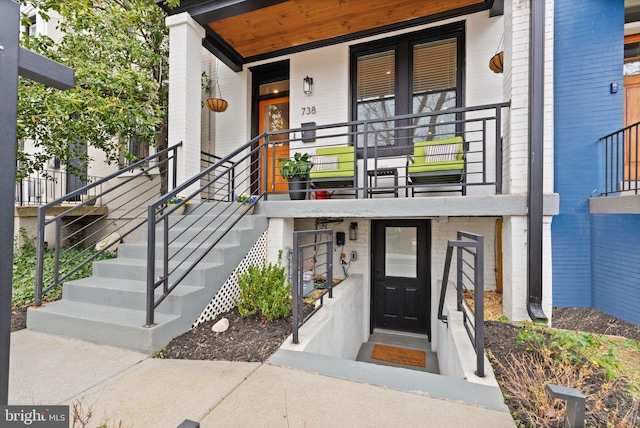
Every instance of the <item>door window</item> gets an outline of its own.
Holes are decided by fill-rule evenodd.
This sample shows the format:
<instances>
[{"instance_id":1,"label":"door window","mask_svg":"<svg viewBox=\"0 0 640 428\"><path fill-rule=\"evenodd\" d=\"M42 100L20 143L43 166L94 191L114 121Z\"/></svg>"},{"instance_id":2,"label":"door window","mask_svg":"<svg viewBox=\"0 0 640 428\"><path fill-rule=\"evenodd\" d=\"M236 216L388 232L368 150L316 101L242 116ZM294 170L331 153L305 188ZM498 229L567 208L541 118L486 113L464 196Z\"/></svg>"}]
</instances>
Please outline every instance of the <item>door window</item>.
<instances>
[{"instance_id":1,"label":"door window","mask_svg":"<svg viewBox=\"0 0 640 428\"><path fill-rule=\"evenodd\" d=\"M407 278L416 278L417 274L417 258L416 227L385 227L385 236L386 250L384 255L385 259L385 272L386 276L402 277Z\"/></svg>"}]
</instances>

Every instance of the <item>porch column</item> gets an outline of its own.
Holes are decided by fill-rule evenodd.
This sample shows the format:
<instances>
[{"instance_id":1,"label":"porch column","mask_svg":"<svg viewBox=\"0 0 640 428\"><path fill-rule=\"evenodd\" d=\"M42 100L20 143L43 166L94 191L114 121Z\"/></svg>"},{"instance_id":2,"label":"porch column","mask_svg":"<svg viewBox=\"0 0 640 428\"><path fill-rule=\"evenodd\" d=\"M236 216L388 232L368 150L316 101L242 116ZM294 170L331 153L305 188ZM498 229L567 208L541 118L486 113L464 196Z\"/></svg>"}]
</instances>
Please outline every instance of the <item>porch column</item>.
<instances>
[{"instance_id":1,"label":"porch column","mask_svg":"<svg viewBox=\"0 0 640 428\"><path fill-rule=\"evenodd\" d=\"M177 172L177 181L178 185L200 172L201 130L201 106L202 40L205 36L205 31L187 12L166 17L166 25L169 30L169 76L168 139L169 145L184 143L178 155ZM196 183L189 190L194 190L199 187Z\"/></svg>"}]
</instances>

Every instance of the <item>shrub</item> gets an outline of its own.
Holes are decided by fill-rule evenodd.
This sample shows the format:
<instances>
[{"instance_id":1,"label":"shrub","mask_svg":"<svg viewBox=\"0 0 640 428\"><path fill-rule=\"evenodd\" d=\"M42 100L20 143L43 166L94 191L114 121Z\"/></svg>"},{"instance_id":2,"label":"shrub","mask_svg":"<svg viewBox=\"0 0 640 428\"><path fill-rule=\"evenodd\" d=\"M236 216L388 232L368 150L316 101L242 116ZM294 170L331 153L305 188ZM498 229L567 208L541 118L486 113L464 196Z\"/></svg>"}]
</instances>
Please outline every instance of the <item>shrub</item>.
<instances>
[{"instance_id":1,"label":"shrub","mask_svg":"<svg viewBox=\"0 0 640 428\"><path fill-rule=\"evenodd\" d=\"M291 285L286 280L285 267L281 265L282 255L282 250L280 250L277 264L263 262L262 266L250 265L247 271L239 275L240 298L237 303L240 314L244 316L255 314L265 318L270 321L280 318L284 318L289 314L291 307L291 302L290 293Z\"/></svg>"}]
</instances>

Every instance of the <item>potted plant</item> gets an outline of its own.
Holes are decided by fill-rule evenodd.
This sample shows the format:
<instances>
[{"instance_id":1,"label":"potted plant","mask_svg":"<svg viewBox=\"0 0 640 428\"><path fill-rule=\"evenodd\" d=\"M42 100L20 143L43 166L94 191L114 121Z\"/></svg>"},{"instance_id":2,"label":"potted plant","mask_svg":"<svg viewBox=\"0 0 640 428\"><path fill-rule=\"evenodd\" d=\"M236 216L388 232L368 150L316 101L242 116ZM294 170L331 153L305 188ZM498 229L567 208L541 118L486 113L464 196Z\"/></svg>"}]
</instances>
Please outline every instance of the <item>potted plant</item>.
<instances>
[{"instance_id":1,"label":"potted plant","mask_svg":"<svg viewBox=\"0 0 640 428\"><path fill-rule=\"evenodd\" d=\"M288 179L289 185L290 200L302 200L306 199L307 193L306 191L308 182L309 174L313 164L310 161L310 155L307 153L303 154L296 152L293 158L285 158L279 159L280 171L281 176Z\"/></svg>"},{"instance_id":2,"label":"potted plant","mask_svg":"<svg viewBox=\"0 0 640 428\"><path fill-rule=\"evenodd\" d=\"M238 206L238 209L244 208L244 212L247 214L252 214L255 207L254 203L256 202L258 196L253 195L249 195L245 193L241 193L235 197L235 201Z\"/></svg>"},{"instance_id":3,"label":"potted plant","mask_svg":"<svg viewBox=\"0 0 640 428\"><path fill-rule=\"evenodd\" d=\"M176 195L167 201L167 203L169 208L174 210L170 212L170 215L180 215L184 214L186 207L191 201L187 201L179 207L174 206L180 204L187 198L183 195Z\"/></svg>"}]
</instances>

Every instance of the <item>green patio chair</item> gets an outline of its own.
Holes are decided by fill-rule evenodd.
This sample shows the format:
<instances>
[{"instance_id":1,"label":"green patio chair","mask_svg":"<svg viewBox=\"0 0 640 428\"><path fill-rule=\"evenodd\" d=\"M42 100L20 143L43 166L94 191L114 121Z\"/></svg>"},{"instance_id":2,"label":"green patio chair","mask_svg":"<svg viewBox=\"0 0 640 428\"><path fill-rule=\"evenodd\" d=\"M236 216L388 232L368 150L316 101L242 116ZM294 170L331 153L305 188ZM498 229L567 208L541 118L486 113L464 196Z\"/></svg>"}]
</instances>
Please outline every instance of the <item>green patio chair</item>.
<instances>
[{"instance_id":1,"label":"green patio chair","mask_svg":"<svg viewBox=\"0 0 640 428\"><path fill-rule=\"evenodd\" d=\"M425 193L416 191L416 187L431 187L424 192L444 190L433 190L434 184L463 184L465 173L464 144L461 136L446 139L430 141L425 141L414 143L414 150L407 163L407 197L409 187L413 196L417 193ZM459 191L465 195L465 186L461 185Z\"/></svg>"},{"instance_id":2,"label":"green patio chair","mask_svg":"<svg viewBox=\"0 0 640 428\"><path fill-rule=\"evenodd\" d=\"M315 155L311 157L312 166L309 177L312 189L339 189L350 188L354 190L354 194L357 199L357 164L355 154L355 150L353 146L336 146L330 147L317 148Z\"/></svg>"}]
</instances>

